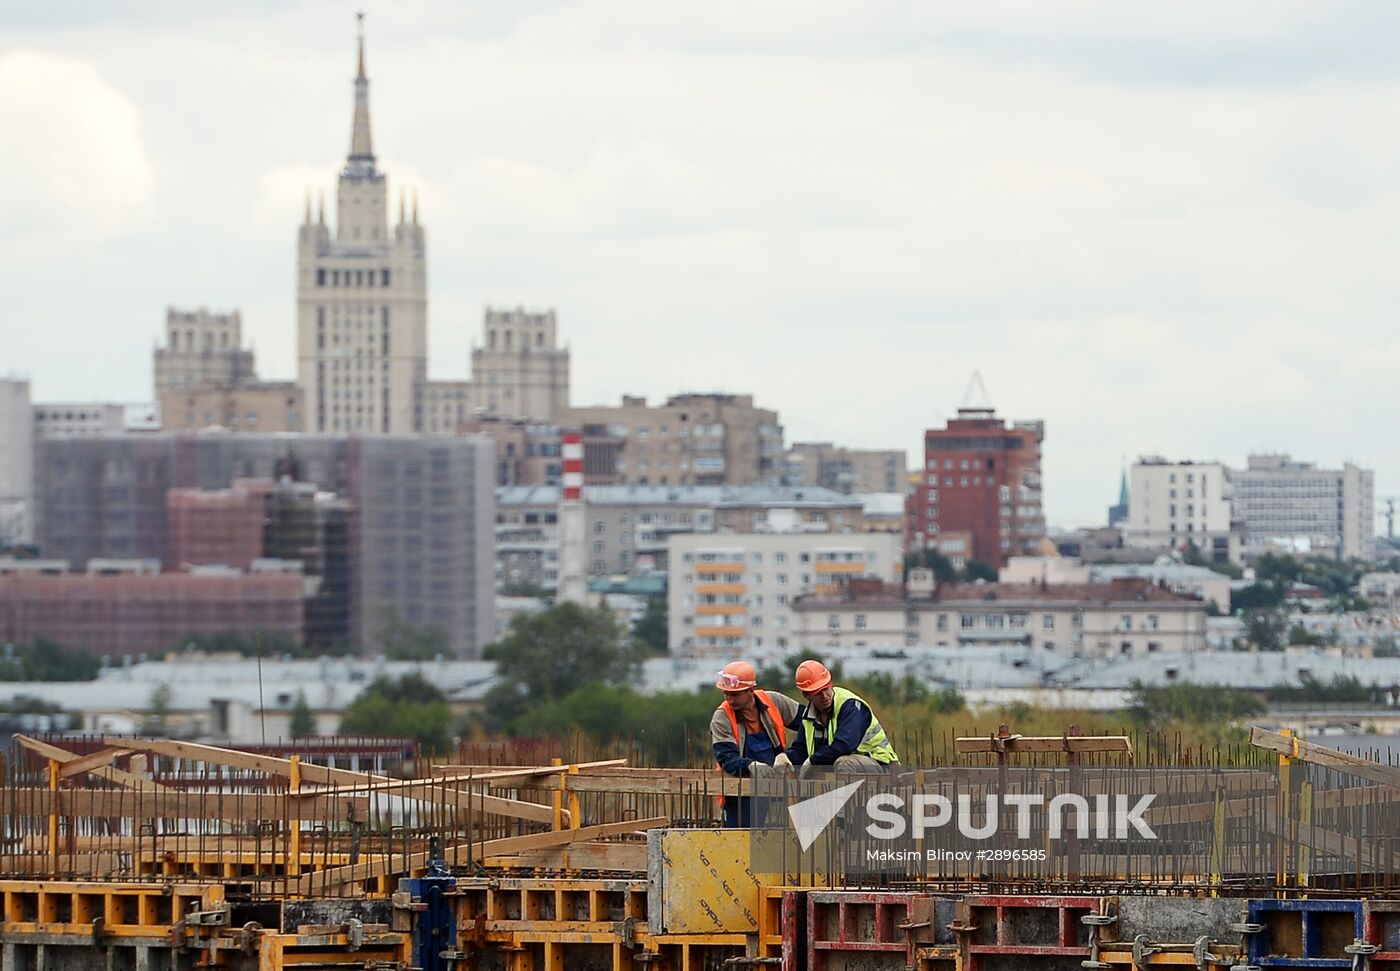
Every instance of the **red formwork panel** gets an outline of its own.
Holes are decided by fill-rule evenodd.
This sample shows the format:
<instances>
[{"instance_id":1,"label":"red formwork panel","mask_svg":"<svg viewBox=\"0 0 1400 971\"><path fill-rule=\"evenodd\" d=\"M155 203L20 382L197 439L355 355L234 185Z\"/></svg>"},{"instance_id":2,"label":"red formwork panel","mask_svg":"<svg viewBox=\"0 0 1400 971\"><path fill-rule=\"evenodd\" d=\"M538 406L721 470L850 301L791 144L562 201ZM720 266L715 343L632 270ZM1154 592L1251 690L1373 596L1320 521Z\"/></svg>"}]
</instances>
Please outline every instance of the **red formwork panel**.
<instances>
[{"instance_id":1,"label":"red formwork panel","mask_svg":"<svg viewBox=\"0 0 1400 971\"><path fill-rule=\"evenodd\" d=\"M922 968L931 971L955 968L956 949L949 940L939 944L939 899L929 894L907 891L808 891L806 913L806 971L847 971L854 967L866 971L901 971ZM951 913L951 903L944 898L945 920ZM795 939L789 952L795 954L801 939Z\"/></svg>"},{"instance_id":2,"label":"red formwork panel","mask_svg":"<svg viewBox=\"0 0 1400 971\"><path fill-rule=\"evenodd\" d=\"M1378 971L1400 971L1400 900L1386 900L1372 899L1364 903L1364 941L1378 949L1370 957L1371 966Z\"/></svg>"},{"instance_id":3,"label":"red formwork panel","mask_svg":"<svg viewBox=\"0 0 1400 971\"><path fill-rule=\"evenodd\" d=\"M1015 967L1044 969L1081 967L1079 963L1092 957L1091 931L1083 919L1086 915L1106 913L1108 898L1080 896L1034 895L970 895L960 902L953 929L958 936L962 959L961 971L1003 971Z\"/></svg>"}]
</instances>

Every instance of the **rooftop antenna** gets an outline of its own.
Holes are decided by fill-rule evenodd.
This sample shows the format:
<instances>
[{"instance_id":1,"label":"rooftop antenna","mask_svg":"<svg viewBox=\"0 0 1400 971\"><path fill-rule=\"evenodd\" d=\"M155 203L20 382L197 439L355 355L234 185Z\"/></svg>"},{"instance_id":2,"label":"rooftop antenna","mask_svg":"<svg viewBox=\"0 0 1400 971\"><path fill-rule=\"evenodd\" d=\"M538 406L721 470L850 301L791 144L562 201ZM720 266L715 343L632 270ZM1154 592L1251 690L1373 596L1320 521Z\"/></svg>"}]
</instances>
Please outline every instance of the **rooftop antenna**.
<instances>
[{"instance_id":1,"label":"rooftop antenna","mask_svg":"<svg viewBox=\"0 0 1400 971\"><path fill-rule=\"evenodd\" d=\"M972 417L991 417L995 411L985 384L979 370L974 370L971 377L964 396L963 402L959 409L959 415L964 415Z\"/></svg>"}]
</instances>

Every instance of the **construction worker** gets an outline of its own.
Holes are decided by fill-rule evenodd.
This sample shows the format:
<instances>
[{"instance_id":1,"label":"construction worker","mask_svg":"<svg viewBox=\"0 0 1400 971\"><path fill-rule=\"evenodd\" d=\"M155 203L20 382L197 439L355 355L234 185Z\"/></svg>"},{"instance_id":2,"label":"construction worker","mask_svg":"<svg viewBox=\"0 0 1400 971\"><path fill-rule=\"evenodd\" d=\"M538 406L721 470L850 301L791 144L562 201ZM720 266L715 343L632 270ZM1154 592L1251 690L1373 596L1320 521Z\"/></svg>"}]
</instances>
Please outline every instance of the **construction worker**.
<instances>
[{"instance_id":1,"label":"construction worker","mask_svg":"<svg viewBox=\"0 0 1400 971\"><path fill-rule=\"evenodd\" d=\"M829 766L848 771L880 771L898 763L898 758L880 723L867 703L850 690L833 684L831 673L817 660L806 660L797 667L795 678L796 684L806 700L792 724L794 737L786 752L791 764L798 767L802 775L808 775L813 767Z\"/></svg>"},{"instance_id":2,"label":"construction worker","mask_svg":"<svg viewBox=\"0 0 1400 971\"><path fill-rule=\"evenodd\" d=\"M793 723L799 710L797 702L782 693L758 690L756 669L748 661L731 661L717 674L715 684L724 694L724 700L717 708L711 720L712 750L718 769L732 776L749 777L770 773L775 763L789 764L783 750L788 746L789 723ZM725 797L724 802L725 826L749 826L753 808L750 798Z\"/></svg>"}]
</instances>

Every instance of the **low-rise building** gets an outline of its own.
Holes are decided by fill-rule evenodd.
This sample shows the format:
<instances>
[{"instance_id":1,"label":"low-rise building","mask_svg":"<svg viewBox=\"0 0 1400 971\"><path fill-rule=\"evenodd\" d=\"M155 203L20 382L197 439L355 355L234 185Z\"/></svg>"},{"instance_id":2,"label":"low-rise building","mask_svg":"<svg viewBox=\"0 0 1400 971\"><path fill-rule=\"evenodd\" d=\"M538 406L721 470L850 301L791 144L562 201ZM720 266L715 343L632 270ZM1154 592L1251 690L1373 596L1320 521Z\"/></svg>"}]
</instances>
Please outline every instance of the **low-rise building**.
<instances>
[{"instance_id":1,"label":"low-rise building","mask_svg":"<svg viewBox=\"0 0 1400 971\"><path fill-rule=\"evenodd\" d=\"M1229 613L1231 584L1230 577L1204 567L1181 563L1164 557L1152 563L1085 563L1075 558L1063 557L1015 557L999 573L1000 582L1008 584L1103 584L1122 579L1142 579L1179 593L1191 595L1213 604L1220 613Z\"/></svg>"},{"instance_id":2,"label":"low-rise building","mask_svg":"<svg viewBox=\"0 0 1400 971\"><path fill-rule=\"evenodd\" d=\"M1198 597L1177 593L1138 577L1102 583L1032 584L951 584L934 587L929 571L911 571L908 588L852 583L802 596L794 603L799 639L794 645L808 652L835 647L894 648L915 645L942 647L982 644L992 646L1023 645L1073 656L1097 656L1192 652L1205 650L1206 606Z\"/></svg>"},{"instance_id":3,"label":"low-rise building","mask_svg":"<svg viewBox=\"0 0 1400 971\"><path fill-rule=\"evenodd\" d=\"M64 646L112 656L160 653L178 647L193 634L285 635L300 644L303 637L303 579L299 572L244 573L218 568L209 572L167 573L0 574L0 628L8 642L27 643L42 637Z\"/></svg>"},{"instance_id":4,"label":"low-rise building","mask_svg":"<svg viewBox=\"0 0 1400 971\"><path fill-rule=\"evenodd\" d=\"M303 430L304 406L304 391L293 382L257 382L235 386L227 386L206 382L192 387L164 391L159 398L162 431L194 431L214 427L240 432L297 432Z\"/></svg>"},{"instance_id":5,"label":"low-rise building","mask_svg":"<svg viewBox=\"0 0 1400 971\"><path fill-rule=\"evenodd\" d=\"M902 574L901 537L888 533L852 533L830 534L794 532L675 534L669 540L669 643L673 652L683 654L718 654L798 646L793 601L803 594L834 588L842 579L872 578L893 584Z\"/></svg>"},{"instance_id":6,"label":"low-rise building","mask_svg":"<svg viewBox=\"0 0 1400 971\"><path fill-rule=\"evenodd\" d=\"M799 442L792 445L786 454L786 481L792 485L814 485L845 494L874 493L903 493L907 469L907 459L905 450L884 450L856 449L837 446L830 442Z\"/></svg>"}]
</instances>

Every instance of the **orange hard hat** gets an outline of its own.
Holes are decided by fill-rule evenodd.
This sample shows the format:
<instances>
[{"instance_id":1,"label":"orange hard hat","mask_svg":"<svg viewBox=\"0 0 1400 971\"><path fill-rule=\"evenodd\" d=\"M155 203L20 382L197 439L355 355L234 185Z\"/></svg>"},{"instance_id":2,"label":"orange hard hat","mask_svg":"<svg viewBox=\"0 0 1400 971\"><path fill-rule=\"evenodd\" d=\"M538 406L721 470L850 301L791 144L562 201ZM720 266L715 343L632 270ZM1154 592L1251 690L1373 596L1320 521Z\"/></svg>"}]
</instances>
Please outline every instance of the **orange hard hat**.
<instances>
[{"instance_id":1,"label":"orange hard hat","mask_svg":"<svg viewBox=\"0 0 1400 971\"><path fill-rule=\"evenodd\" d=\"M820 691L831 684L832 678L827 668L819 661L810 659L801 663L796 670L796 685L799 690L805 693Z\"/></svg>"},{"instance_id":2,"label":"orange hard hat","mask_svg":"<svg viewBox=\"0 0 1400 971\"><path fill-rule=\"evenodd\" d=\"M747 661L739 660L728 663L716 676L715 686L724 691L737 692L756 687L757 683L756 669Z\"/></svg>"}]
</instances>

